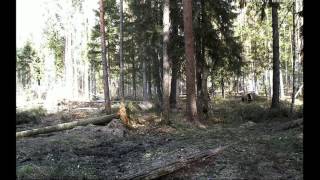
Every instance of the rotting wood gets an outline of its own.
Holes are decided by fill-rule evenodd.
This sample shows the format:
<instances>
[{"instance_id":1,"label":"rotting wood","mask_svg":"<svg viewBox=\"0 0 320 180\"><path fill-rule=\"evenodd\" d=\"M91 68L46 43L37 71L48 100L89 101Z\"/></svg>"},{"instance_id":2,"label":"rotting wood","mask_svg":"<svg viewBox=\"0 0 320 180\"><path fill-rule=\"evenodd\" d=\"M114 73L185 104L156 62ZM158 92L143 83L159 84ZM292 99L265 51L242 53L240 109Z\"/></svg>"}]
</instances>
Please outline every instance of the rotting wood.
<instances>
[{"instance_id":1,"label":"rotting wood","mask_svg":"<svg viewBox=\"0 0 320 180\"><path fill-rule=\"evenodd\" d=\"M155 167L151 169L142 171L135 174L130 174L122 177L119 179L154 179L167 175L187 166L187 165L198 160L203 160L211 157L216 155L229 146L223 146L213 149L211 149L197 153L191 155L185 158L179 159L173 162L164 165L159 167Z\"/></svg>"}]
</instances>

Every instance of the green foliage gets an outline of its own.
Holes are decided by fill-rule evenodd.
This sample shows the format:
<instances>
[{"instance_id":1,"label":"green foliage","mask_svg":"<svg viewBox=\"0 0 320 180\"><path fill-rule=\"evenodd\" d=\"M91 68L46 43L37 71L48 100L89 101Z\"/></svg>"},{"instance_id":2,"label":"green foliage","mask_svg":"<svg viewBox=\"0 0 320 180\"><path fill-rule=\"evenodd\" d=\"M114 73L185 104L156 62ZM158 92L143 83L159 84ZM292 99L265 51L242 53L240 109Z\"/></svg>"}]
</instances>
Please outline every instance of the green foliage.
<instances>
[{"instance_id":1,"label":"green foliage","mask_svg":"<svg viewBox=\"0 0 320 180\"><path fill-rule=\"evenodd\" d=\"M116 2L116 0L105 0L104 5L105 3L105 30L106 36L107 54L106 54L108 62L110 63L109 65L111 73L113 73L118 62L117 61L117 52L116 45L118 44L119 38L118 40L119 26L119 19L118 8ZM95 11L97 20L97 24L93 27L90 41L88 44L88 51L87 56L91 65L97 72L101 70L102 70L101 47L100 33L99 14L99 10Z\"/></svg>"},{"instance_id":2,"label":"green foliage","mask_svg":"<svg viewBox=\"0 0 320 180\"><path fill-rule=\"evenodd\" d=\"M63 36L59 35L58 31L52 30L54 31L48 32L48 48L54 52L55 61L54 62L56 70L58 76L62 77L64 72L64 53L65 43L65 39Z\"/></svg>"},{"instance_id":3,"label":"green foliage","mask_svg":"<svg viewBox=\"0 0 320 180\"><path fill-rule=\"evenodd\" d=\"M40 80L42 79L43 75L43 61L38 56L30 41L27 41L23 48L17 50L17 59L16 70L18 74L18 77L24 88L30 85L32 79L33 79L37 81L38 85L40 85Z\"/></svg>"},{"instance_id":4,"label":"green foliage","mask_svg":"<svg viewBox=\"0 0 320 180\"><path fill-rule=\"evenodd\" d=\"M43 117L45 117L47 114L46 110L40 107L38 108L36 108L24 111L18 112L16 112L16 122L17 126L18 124L33 123L39 123Z\"/></svg>"},{"instance_id":5,"label":"green foliage","mask_svg":"<svg viewBox=\"0 0 320 180\"><path fill-rule=\"evenodd\" d=\"M53 12L49 11L48 14L48 18L46 22L46 28L45 28L43 33L45 34L47 40L46 44L48 48L52 51L55 59L54 62L57 76L62 78L64 71L64 61L65 41L64 26L61 17L61 12ZM73 7L81 9L81 5L83 0L72 0L72 3ZM63 9L63 7L57 2L53 2L55 6L57 6L58 11Z\"/></svg>"},{"instance_id":6,"label":"green foliage","mask_svg":"<svg viewBox=\"0 0 320 180\"><path fill-rule=\"evenodd\" d=\"M242 73L245 76L253 72L259 79L264 71L272 69L272 26L271 9L269 7L267 2L259 2L257 1L255 2L246 3L245 16L243 21L240 19L237 23L239 28L236 29L237 36L240 36L242 44L244 45L244 49L243 54L245 66L243 66ZM292 63L290 63L292 59L291 45L292 21L292 1L285 0L280 3L280 8L278 9L279 15L279 25L280 47L280 57L281 69L287 68L289 73L292 69Z\"/></svg>"}]
</instances>

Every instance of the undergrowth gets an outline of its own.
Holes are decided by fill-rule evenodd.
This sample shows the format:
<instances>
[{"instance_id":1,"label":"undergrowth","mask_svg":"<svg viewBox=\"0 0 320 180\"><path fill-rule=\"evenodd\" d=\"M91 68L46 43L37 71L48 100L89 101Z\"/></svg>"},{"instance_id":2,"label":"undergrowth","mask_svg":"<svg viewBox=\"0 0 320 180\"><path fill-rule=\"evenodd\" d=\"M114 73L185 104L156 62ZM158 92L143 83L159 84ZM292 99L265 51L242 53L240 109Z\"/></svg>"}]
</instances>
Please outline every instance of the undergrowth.
<instances>
[{"instance_id":1,"label":"undergrowth","mask_svg":"<svg viewBox=\"0 0 320 180\"><path fill-rule=\"evenodd\" d=\"M261 96L254 101L249 103L245 102L241 102L241 100L237 99L221 99L223 98L214 99L213 105L213 109L212 113L215 118L218 118L225 122L244 121L262 122L265 121L286 121L292 119L303 118L303 106L295 106L293 113L290 112L290 103L286 102L280 102L280 107L277 109L270 109L271 102Z\"/></svg>"},{"instance_id":2,"label":"undergrowth","mask_svg":"<svg viewBox=\"0 0 320 180\"><path fill-rule=\"evenodd\" d=\"M28 110L18 112L20 111L17 111L16 114L16 125L28 123L40 123L41 119L47 115L47 111L44 108L40 107L39 108L35 108Z\"/></svg>"}]
</instances>

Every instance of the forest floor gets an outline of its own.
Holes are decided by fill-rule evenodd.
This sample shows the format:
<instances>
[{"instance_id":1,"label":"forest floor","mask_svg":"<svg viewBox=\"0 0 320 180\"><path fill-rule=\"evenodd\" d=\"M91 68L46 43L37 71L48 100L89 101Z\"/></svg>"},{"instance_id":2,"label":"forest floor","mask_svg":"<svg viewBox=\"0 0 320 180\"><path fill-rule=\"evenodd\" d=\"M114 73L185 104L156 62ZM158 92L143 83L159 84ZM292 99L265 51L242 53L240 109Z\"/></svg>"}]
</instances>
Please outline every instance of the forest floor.
<instances>
[{"instance_id":1,"label":"forest floor","mask_svg":"<svg viewBox=\"0 0 320 180\"><path fill-rule=\"evenodd\" d=\"M20 139L16 143L16 163L17 179L24 179L74 178L95 179L120 179L126 175L145 171L149 169L204 150L216 148L220 146L230 145L220 153L213 157L203 161L199 160L182 169L168 175L161 177L161 179L171 179L175 178L188 179L303 179L303 130L301 126L284 130L275 130L280 126L289 121L302 117L301 111L293 118L289 118L287 108L274 112L268 111L269 102L264 100L251 103L244 103L237 99L230 99L226 100L220 100L213 104L210 118L204 122L206 129L199 129L188 123L184 114L184 102L179 101L178 108L171 116L172 125L168 126L159 125L159 119L153 111L141 112L135 112L136 116L146 120L133 130L126 130L115 120L107 126L90 125L53 133ZM84 110L88 104L71 107L68 112L49 115L42 118L40 122L17 125L17 131L60 123L90 116L98 116L100 112L89 112ZM152 116L156 118L143 118ZM81 107L77 111L73 109Z\"/></svg>"}]
</instances>

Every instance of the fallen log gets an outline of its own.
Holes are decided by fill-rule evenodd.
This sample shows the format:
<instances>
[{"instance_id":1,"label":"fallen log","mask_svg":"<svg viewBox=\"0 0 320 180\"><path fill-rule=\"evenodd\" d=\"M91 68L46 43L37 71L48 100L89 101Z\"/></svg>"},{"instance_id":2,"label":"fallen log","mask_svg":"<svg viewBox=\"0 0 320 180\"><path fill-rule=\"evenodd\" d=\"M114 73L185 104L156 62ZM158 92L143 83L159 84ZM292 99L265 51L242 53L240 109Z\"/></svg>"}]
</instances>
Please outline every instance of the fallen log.
<instances>
[{"instance_id":1,"label":"fallen log","mask_svg":"<svg viewBox=\"0 0 320 180\"><path fill-rule=\"evenodd\" d=\"M274 131L288 130L289 129L297 127L303 124L303 118L301 118L299 119L287 122L279 126L278 128L274 129Z\"/></svg>"},{"instance_id":2,"label":"fallen log","mask_svg":"<svg viewBox=\"0 0 320 180\"><path fill-rule=\"evenodd\" d=\"M119 118L119 115L117 114L110 114L112 115L107 115L99 117L85 119L83 120L74 121L72 122L59 124L45 127L36 129L29 130L18 132L16 134L16 139L18 139L24 137L35 135L48 133L52 132L65 130L67 129L71 129L77 126L84 126L90 124L98 124L107 123L111 121L111 120L115 118Z\"/></svg>"},{"instance_id":3,"label":"fallen log","mask_svg":"<svg viewBox=\"0 0 320 180\"><path fill-rule=\"evenodd\" d=\"M219 153L223 150L229 146L222 146L224 147L219 147L215 149L212 149L193 154L188 157L182 158L168 164L163 165L159 167L155 167L151 169L142 171L135 174L130 174L122 177L119 179L155 179L174 172L198 160L201 160L206 159L218 154Z\"/></svg>"}]
</instances>

